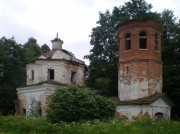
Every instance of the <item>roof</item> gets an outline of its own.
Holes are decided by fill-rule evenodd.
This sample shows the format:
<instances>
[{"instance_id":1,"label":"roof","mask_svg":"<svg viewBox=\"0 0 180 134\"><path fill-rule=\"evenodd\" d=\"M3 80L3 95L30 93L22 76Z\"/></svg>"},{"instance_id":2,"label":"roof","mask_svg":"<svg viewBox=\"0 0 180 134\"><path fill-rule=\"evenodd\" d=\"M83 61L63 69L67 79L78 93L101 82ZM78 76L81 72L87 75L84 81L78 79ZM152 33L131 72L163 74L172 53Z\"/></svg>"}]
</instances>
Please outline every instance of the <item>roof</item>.
<instances>
[{"instance_id":1,"label":"roof","mask_svg":"<svg viewBox=\"0 0 180 134\"><path fill-rule=\"evenodd\" d=\"M50 84L60 86L67 86L69 84L65 84L58 82L50 80L48 81L46 81L34 84L23 86L18 88L28 87L41 85L46 84Z\"/></svg>"},{"instance_id":2,"label":"roof","mask_svg":"<svg viewBox=\"0 0 180 134\"><path fill-rule=\"evenodd\" d=\"M168 98L170 97L168 97L163 93L156 93L156 94L143 98L138 99L134 100L131 100L121 101L117 98L115 98L117 99L113 98L113 101L117 103L117 104L124 105L137 105L150 104L157 100L161 98L168 104L171 106L174 106L174 103Z\"/></svg>"},{"instance_id":3,"label":"roof","mask_svg":"<svg viewBox=\"0 0 180 134\"><path fill-rule=\"evenodd\" d=\"M143 23L141 22L146 23L150 23L160 26L158 27L162 27L161 24L151 20L144 20L146 19L142 20L131 19L131 20L117 24L116 26L117 30L120 26L121 27L125 25L128 25L132 23Z\"/></svg>"},{"instance_id":4,"label":"roof","mask_svg":"<svg viewBox=\"0 0 180 134\"><path fill-rule=\"evenodd\" d=\"M71 61L81 64L85 64L84 61L82 61L76 58L75 57L72 53L64 49L54 49L49 52L43 54L37 57L31 61L26 64L36 61L34 60L62 60Z\"/></svg>"}]
</instances>

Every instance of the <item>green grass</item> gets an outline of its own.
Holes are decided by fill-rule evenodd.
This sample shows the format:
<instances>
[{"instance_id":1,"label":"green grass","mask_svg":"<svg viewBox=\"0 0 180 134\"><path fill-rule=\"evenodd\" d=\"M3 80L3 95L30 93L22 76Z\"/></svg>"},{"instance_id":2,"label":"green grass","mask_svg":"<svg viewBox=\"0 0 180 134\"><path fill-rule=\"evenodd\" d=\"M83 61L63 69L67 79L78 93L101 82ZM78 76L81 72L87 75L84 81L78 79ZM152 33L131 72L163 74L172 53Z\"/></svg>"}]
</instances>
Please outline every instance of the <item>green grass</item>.
<instances>
[{"instance_id":1,"label":"green grass","mask_svg":"<svg viewBox=\"0 0 180 134\"><path fill-rule=\"evenodd\" d=\"M180 134L180 122L172 121L160 121L156 122L149 120L143 120L134 122L128 121L119 121L115 119L107 121L102 122L97 120L95 121L90 121L78 123L72 122L74 123L69 124L65 123L55 124L51 124L44 118L30 118L15 116L7 116L9 117L0 116L0 134L37 134L41 133L46 134L54 133L63 134Z\"/></svg>"}]
</instances>

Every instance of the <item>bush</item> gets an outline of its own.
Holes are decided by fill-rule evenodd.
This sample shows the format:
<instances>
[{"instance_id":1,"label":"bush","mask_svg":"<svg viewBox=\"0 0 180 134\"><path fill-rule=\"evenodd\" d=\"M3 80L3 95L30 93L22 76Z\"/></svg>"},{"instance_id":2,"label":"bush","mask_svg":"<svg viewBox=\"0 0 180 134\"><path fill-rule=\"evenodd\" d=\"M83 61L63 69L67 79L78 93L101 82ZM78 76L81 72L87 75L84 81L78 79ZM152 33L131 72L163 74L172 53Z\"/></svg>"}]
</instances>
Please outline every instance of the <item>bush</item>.
<instances>
[{"instance_id":1,"label":"bush","mask_svg":"<svg viewBox=\"0 0 180 134\"><path fill-rule=\"evenodd\" d=\"M54 93L48 106L47 113L47 118L51 123L68 122L78 121L82 120L101 119L106 119L114 115L115 109L115 105L110 101L92 92L88 89L84 88L80 88L73 86L68 86L70 87L57 88Z\"/></svg>"}]
</instances>

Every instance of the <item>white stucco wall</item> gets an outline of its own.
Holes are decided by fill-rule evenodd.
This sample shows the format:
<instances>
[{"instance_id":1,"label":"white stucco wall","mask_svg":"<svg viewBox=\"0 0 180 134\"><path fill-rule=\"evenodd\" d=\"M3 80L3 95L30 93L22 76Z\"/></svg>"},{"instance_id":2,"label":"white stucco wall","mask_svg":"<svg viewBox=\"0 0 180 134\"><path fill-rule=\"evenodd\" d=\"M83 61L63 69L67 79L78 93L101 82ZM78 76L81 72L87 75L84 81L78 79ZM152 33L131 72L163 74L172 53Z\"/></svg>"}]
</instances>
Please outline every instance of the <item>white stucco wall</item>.
<instances>
[{"instance_id":1,"label":"white stucco wall","mask_svg":"<svg viewBox=\"0 0 180 134\"><path fill-rule=\"evenodd\" d=\"M141 115L148 114L152 119L156 119L155 114L158 113L163 113L164 117L164 119L170 119L171 112L169 111L171 111L171 107L161 98L159 98L159 99L150 104L138 105L118 105L116 109L116 111L122 115L126 116L128 119L132 120L139 115Z\"/></svg>"},{"instance_id":2,"label":"white stucco wall","mask_svg":"<svg viewBox=\"0 0 180 134\"><path fill-rule=\"evenodd\" d=\"M72 71L76 72L76 84L80 86L84 86L85 84L85 72L84 65L78 64L77 65L71 64L62 60L51 60L53 61L45 60L35 60L37 61L27 64L26 70L27 68L27 85L37 84L38 83L43 82L48 80L48 69L54 69L54 81L64 84L70 84L71 82L71 73ZM32 80L31 71L32 70L34 70L34 80Z\"/></svg>"},{"instance_id":3,"label":"white stucco wall","mask_svg":"<svg viewBox=\"0 0 180 134\"><path fill-rule=\"evenodd\" d=\"M164 114L164 118L166 119L170 119L171 111L171 107L161 98L157 100L150 105L153 107L153 118L155 118L154 114L155 116L155 112L156 113L160 112Z\"/></svg>"},{"instance_id":4,"label":"white stucco wall","mask_svg":"<svg viewBox=\"0 0 180 134\"><path fill-rule=\"evenodd\" d=\"M21 105L22 109L20 110L26 109L26 116L28 116L31 108L31 104L33 99L37 100L35 101L39 101L41 102L42 116L45 116L46 115L46 111L45 111L47 106L47 102L48 96L53 95L51 94L55 92L54 91L58 86L50 84L45 84L41 85L33 86L21 88L17 88L18 94L18 99L21 100L22 106Z\"/></svg>"},{"instance_id":5,"label":"white stucco wall","mask_svg":"<svg viewBox=\"0 0 180 134\"><path fill-rule=\"evenodd\" d=\"M121 101L129 100L133 100L150 96L156 93L161 93L162 91L162 75L160 72L162 71L157 71L157 73L156 75L152 75L152 72L155 71L151 69L152 66L158 70L162 69L161 68L159 64L154 63L154 61L144 62L145 61L141 61L139 62L121 63L119 68L118 71L118 96ZM150 72L151 70L151 74Z\"/></svg>"}]
</instances>

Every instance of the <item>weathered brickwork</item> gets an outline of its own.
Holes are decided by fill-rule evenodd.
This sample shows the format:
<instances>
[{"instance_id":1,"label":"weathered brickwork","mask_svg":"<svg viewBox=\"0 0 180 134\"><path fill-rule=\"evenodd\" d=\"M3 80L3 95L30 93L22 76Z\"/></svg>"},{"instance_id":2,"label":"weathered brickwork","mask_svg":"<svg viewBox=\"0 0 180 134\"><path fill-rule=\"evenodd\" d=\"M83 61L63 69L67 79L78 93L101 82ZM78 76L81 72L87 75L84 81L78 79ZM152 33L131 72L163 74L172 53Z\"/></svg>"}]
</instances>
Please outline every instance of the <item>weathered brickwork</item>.
<instances>
[{"instance_id":1,"label":"weathered brickwork","mask_svg":"<svg viewBox=\"0 0 180 134\"><path fill-rule=\"evenodd\" d=\"M119 37L119 53L120 53L118 69L119 73L118 86L119 97L120 101L129 100L134 100L136 99L150 96L156 93L161 93L162 91L162 72L161 49L161 31L162 31L161 27L153 22L147 21L146 22L140 21L133 21L120 26L118 31ZM146 48L140 48L141 38L146 41L145 42ZM131 47L126 50L126 46L129 39ZM146 35L147 36L141 36L140 33L145 31ZM128 34L130 34L130 38L126 36ZM158 38L154 36L157 34Z\"/></svg>"}]
</instances>

